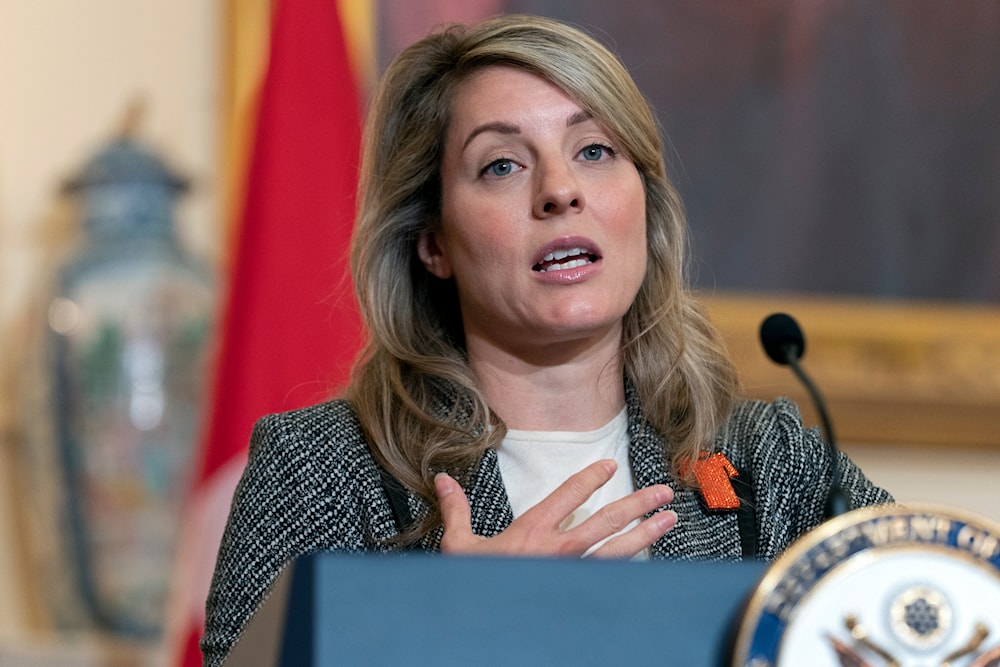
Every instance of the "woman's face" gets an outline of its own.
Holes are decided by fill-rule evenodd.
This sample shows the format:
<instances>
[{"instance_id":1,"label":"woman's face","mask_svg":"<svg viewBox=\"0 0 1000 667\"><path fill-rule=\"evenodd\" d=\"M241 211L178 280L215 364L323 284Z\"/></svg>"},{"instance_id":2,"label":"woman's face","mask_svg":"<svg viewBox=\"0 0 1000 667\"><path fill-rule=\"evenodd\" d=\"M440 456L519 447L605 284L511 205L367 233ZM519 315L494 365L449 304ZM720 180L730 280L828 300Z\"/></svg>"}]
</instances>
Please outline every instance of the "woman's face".
<instances>
[{"instance_id":1,"label":"woman's face","mask_svg":"<svg viewBox=\"0 0 1000 667\"><path fill-rule=\"evenodd\" d=\"M442 167L442 218L438 231L423 235L417 247L424 265L438 278L455 278L469 350L480 341L512 351L556 343L600 338L618 343L622 318L632 303L644 277L647 259L644 188L636 167L619 149L611 135L560 89L536 75L510 67L494 66L472 75L457 89L446 134Z\"/></svg>"}]
</instances>

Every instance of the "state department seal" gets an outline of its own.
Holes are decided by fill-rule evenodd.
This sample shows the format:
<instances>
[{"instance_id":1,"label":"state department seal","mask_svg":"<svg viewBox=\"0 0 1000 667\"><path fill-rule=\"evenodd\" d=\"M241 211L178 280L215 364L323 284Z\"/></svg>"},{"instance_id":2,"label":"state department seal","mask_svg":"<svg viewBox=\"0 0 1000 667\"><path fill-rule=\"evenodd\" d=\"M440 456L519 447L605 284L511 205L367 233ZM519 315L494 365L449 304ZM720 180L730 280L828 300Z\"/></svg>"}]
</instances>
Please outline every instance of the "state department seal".
<instances>
[{"instance_id":1,"label":"state department seal","mask_svg":"<svg viewBox=\"0 0 1000 667\"><path fill-rule=\"evenodd\" d=\"M910 504L862 508L832 519L801 538L772 564L750 598L737 632L732 667L1000 667L1000 525L973 515L938 506Z\"/></svg>"}]
</instances>

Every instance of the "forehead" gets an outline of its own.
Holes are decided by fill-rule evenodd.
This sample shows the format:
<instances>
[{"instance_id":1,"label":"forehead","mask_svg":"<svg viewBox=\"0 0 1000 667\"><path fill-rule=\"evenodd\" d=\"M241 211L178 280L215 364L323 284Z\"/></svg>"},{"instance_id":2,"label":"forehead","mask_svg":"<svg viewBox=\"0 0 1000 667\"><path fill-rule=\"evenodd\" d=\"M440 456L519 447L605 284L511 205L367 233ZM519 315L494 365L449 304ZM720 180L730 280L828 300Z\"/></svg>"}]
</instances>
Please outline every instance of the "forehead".
<instances>
[{"instance_id":1,"label":"forehead","mask_svg":"<svg viewBox=\"0 0 1000 667\"><path fill-rule=\"evenodd\" d=\"M581 104L550 80L540 74L509 65L492 65L477 70L464 77L457 85L452 98L452 111L473 106L481 100L487 99L492 103L498 98L505 98L513 102L523 99L529 101L542 95L548 98L560 98L567 103L579 106Z\"/></svg>"},{"instance_id":2,"label":"forehead","mask_svg":"<svg viewBox=\"0 0 1000 667\"><path fill-rule=\"evenodd\" d=\"M538 122L548 117L558 122L565 122L566 118L582 112L583 105L555 84L539 74L515 67L504 65L493 65L478 70L470 74L456 85L451 99L446 136L452 138L465 134L482 123L509 123L516 126Z\"/></svg>"}]
</instances>

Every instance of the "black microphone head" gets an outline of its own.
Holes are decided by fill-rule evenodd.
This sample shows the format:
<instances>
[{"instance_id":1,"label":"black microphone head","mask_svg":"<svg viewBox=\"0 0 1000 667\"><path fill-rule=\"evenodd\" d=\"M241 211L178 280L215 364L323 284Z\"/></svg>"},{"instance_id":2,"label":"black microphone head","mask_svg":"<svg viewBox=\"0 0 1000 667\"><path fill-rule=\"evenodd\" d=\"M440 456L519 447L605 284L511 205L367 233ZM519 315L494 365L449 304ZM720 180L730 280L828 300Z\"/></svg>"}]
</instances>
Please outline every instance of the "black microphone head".
<instances>
[{"instance_id":1,"label":"black microphone head","mask_svg":"<svg viewBox=\"0 0 1000 667\"><path fill-rule=\"evenodd\" d=\"M760 329L760 340L769 358L778 364L788 365L790 356L796 360L801 358L805 351L805 342L803 333L796 321L789 315L782 313L776 313L767 317L762 323Z\"/></svg>"}]
</instances>

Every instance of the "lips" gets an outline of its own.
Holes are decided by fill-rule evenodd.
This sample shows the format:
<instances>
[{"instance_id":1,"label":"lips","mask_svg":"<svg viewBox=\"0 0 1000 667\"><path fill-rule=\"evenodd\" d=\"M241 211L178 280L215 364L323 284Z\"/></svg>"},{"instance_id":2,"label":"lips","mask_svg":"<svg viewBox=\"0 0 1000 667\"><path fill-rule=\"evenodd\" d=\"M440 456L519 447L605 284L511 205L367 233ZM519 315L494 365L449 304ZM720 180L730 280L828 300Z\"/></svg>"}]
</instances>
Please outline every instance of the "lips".
<instances>
[{"instance_id":1,"label":"lips","mask_svg":"<svg viewBox=\"0 0 1000 667\"><path fill-rule=\"evenodd\" d=\"M601 257L599 250L590 242L581 239L579 240L563 240L549 244L541 251L540 256L531 268L535 271L544 273L548 272L574 269L597 262Z\"/></svg>"}]
</instances>

